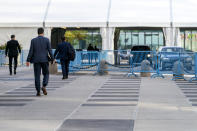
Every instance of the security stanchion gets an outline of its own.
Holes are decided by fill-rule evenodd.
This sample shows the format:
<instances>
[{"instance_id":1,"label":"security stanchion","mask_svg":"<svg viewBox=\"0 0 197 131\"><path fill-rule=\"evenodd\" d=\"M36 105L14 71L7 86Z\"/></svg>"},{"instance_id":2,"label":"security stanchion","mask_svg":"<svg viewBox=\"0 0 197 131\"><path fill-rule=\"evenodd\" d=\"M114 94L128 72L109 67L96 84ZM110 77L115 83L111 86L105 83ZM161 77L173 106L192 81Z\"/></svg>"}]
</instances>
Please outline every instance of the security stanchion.
<instances>
[{"instance_id":1,"label":"security stanchion","mask_svg":"<svg viewBox=\"0 0 197 131\"><path fill-rule=\"evenodd\" d=\"M182 79L185 80L184 75L184 69L183 65L181 61L181 54L179 51L178 67L175 61L175 64L174 62L173 76L172 80ZM176 69L177 67L177 71Z\"/></svg>"},{"instance_id":2,"label":"security stanchion","mask_svg":"<svg viewBox=\"0 0 197 131\"><path fill-rule=\"evenodd\" d=\"M132 53L129 58L130 60L129 64L130 62L130 71L127 76L129 77L132 76L137 77L137 76L134 72L134 66L132 60L132 56L133 58Z\"/></svg>"}]
</instances>

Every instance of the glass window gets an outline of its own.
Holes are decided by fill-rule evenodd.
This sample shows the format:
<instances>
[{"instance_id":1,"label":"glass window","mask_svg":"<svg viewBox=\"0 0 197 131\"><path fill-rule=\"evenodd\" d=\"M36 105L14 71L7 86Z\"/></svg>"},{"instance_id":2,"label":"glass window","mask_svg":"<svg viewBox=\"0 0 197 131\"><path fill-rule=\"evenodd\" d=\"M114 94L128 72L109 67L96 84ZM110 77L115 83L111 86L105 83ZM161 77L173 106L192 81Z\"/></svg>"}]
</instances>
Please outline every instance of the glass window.
<instances>
[{"instance_id":1,"label":"glass window","mask_svg":"<svg viewBox=\"0 0 197 131\"><path fill-rule=\"evenodd\" d=\"M150 32L146 32L145 35L145 45L146 45L150 46L152 42L152 33Z\"/></svg>"},{"instance_id":2,"label":"glass window","mask_svg":"<svg viewBox=\"0 0 197 131\"><path fill-rule=\"evenodd\" d=\"M157 32L153 32L152 35L152 45L151 46L152 50L156 50L158 48L159 44L159 33Z\"/></svg>"},{"instance_id":3,"label":"glass window","mask_svg":"<svg viewBox=\"0 0 197 131\"><path fill-rule=\"evenodd\" d=\"M125 40L125 49L130 49L131 47L131 32L130 31L126 31Z\"/></svg>"},{"instance_id":4,"label":"glass window","mask_svg":"<svg viewBox=\"0 0 197 131\"><path fill-rule=\"evenodd\" d=\"M191 50L192 49L191 44L192 41L191 40L192 36L191 31L186 31L186 36L185 37L187 45L186 43L185 47L187 50Z\"/></svg>"},{"instance_id":5,"label":"glass window","mask_svg":"<svg viewBox=\"0 0 197 131\"><path fill-rule=\"evenodd\" d=\"M141 32L140 30L139 35L139 45L144 45L145 43L144 39L145 35L144 37L144 32Z\"/></svg>"},{"instance_id":6,"label":"glass window","mask_svg":"<svg viewBox=\"0 0 197 131\"><path fill-rule=\"evenodd\" d=\"M164 39L163 32L159 32L159 47L162 46L164 46Z\"/></svg>"},{"instance_id":7,"label":"glass window","mask_svg":"<svg viewBox=\"0 0 197 131\"><path fill-rule=\"evenodd\" d=\"M118 49L131 49L132 46L137 45L147 45L153 50L157 50L159 47L164 45L164 39L162 29L154 30L136 30L126 30L122 29L120 32L119 40Z\"/></svg>"},{"instance_id":8,"label":"glass window","mask_svg":"<svg viewBox=\"0 0 197 131\"><path fill-rule=\"evenodd\" d=\"M118 44L119 48L117 49L124 49L125 47L124 48L125 44L125 32L124 31L120 31L120 34Z\"/></svg>"},{"instance_id":9,"label":"glass window","mask_svg":"<svg viewBox=\"0 0 197 131\"><path fill-rule=\"evenodd\" d=\"M197 30L193 31L192 32L192 49L193 51L197 51Z\"/></svg>"},{"instance_id":10,"label":"glass window","mask_svg":"<svg viewBox=\"0 0 197 131\"><path fill-rule=\"evenodd\" d=\"M139 41L138 40L139 34L135 32L136 33L132 33L132 45L139 45Z\"/></svg>"},{"instance_id":11,"label":"glass window","mask_svg":"<svg viewBox=\"0 0 197 131\"><path fill-rule=\"evenodd\" d=\"M197 51L197 29L181 29L181 46L187 50L196 51Z\"/></svg>"}]
</instances>

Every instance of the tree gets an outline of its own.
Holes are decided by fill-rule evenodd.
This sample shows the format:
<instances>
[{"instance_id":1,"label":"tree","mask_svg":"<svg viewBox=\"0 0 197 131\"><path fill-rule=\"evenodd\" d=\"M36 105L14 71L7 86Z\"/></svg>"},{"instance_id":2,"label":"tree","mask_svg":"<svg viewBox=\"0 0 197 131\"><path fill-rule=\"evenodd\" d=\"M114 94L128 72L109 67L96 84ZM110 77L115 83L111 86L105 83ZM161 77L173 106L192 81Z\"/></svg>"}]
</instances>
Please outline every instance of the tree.
<instances>
[{"instance_id":1,"label":"tree","mask_svg":"<svg viewBox=\"0 0 197 131\"><path fill-rule=\"evenodd\" d=\"M87 31L81 30L67 30L65 33L65 37L67 41L71 43L73 45L77 45L79 40L84 40L87 36Z\"/></svg>"}]
</instances>

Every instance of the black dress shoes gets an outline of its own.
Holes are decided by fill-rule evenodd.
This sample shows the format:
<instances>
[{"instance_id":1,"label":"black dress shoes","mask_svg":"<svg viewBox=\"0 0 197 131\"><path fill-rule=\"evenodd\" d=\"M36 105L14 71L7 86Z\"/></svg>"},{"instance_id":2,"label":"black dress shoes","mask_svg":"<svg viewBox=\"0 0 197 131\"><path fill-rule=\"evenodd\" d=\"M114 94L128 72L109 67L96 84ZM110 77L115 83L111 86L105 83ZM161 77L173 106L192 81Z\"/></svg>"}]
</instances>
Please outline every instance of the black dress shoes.
<instances>
[{"instance_id":1,"label":"black dress shoes","mask_svg":"<svg viewBox=\"0 0 197 131\"><path fill-rule=\"evenodd\" d=\"M41 96L40 92L37 92L36 96Z\"/></svg>"},{"instance_id":2,"label":"black dress shoes","mask_svg":"<svg viewBox=\"0 0 197 131\"><path fill-rule=\"evenodd\" d=\"M68 79L68 76L63 76L62 80L67 79Z\"/></svg>"},{"instance_id":3,"label":"black dress shoes","mask_svg":"<svg viewBox=\"0 0 197 131\"><path fill-rule=\"evenodd\" d=\"M46 95L47 95L47 92L45 87L42 87L43 94Z\"/></svg>"}]
</instances>

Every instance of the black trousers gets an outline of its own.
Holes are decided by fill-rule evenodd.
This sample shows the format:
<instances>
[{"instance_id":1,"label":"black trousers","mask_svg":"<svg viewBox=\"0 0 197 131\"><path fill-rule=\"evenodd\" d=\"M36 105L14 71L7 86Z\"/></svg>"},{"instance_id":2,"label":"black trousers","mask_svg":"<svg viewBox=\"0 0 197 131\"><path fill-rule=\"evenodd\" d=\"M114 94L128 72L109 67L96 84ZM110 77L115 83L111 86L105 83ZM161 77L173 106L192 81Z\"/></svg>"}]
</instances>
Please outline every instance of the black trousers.
<instances>
[{"instance_id":1,"label":"black trousers","mask_svg":"<svg viewBox=\"0 0 197 131\"><path fill-rule=\"evenodd\" d=\"M40 92L40 78L41 72L42 70L43 77L42 86L46 86L45 87L48 85L49 77L49 63L47 62L43 62L45 63L34 63L34 73L35 81L35 85L37 92Z\"/></svg>"},{"instance_id":2,"label":"black trousers","mask_svg":"<svg viewBox=\"0 0 197 131\"><path fill-rule=\"evenodd\" d=\"M17 60L18 56L9 56L9 69L11 74L12 72L12 62L14 58L14 71L16 71L18 61L17 63Z\"/></svg>"},{"instance_id":3,"label":"black trousers","mask_svg":"<svg viewBox=\"0 0 197 131\"><path fill-rule=\"evenodd\" d=\"M70 64L69 60L64 60L62 59L60 60L61 64L63 77L68 77L69 67L69 62Z\"/></svg>"}]
</instances>

